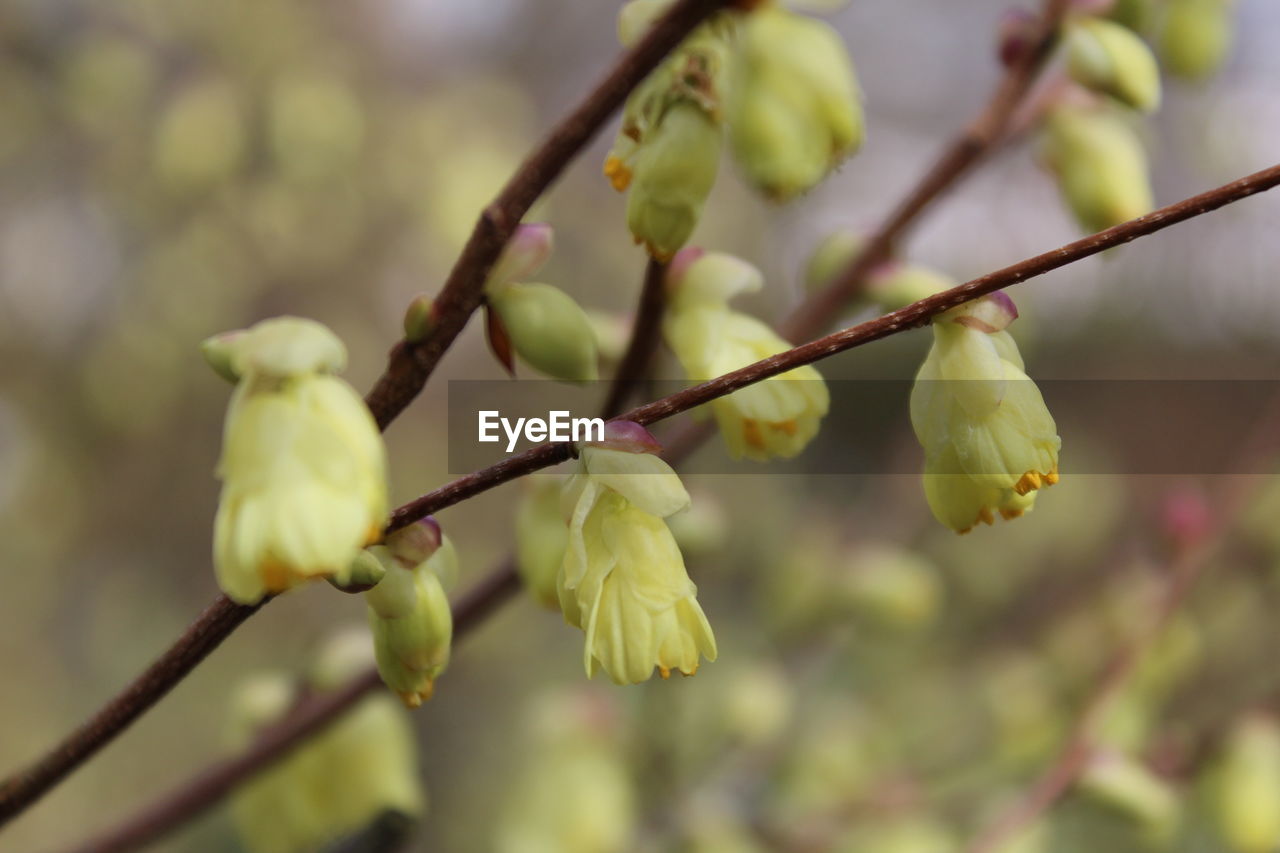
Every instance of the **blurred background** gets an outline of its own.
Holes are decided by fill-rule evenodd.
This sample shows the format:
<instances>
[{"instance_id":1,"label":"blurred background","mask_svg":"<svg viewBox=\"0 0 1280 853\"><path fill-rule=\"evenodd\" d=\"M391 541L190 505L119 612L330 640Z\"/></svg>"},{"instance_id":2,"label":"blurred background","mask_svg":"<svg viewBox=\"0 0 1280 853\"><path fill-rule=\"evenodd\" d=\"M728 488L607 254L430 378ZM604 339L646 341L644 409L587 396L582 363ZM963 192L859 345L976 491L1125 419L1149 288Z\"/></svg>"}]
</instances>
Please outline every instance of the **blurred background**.
<instances>
[{"instance_id":1,"label":"blurred background","mask_svg":"<svg viewBox=\"0 0 1280 853\"><path fill-rule=\"evenodd\" d=\"M381 371L410 298L438 287L480 210L535 141L593 83L615 55L614 4L547 0L221 0L0 0L0 649L0 772L30 761L132 677L215 596L209 557L221 421L229 390L200 360L199 340L282 312L313 317L334 328L351 350L350 382L365 391ZM1027 518L959 538L931 519L915 476L821 476L822 458L687 479L700 514L684 533L688 563L722 652L695 677L622 688L583 682L580 633L523 598L466 639L432 701L413 715L431 808L416 837L421 850L488 850L520 796L519 769L537 753L539 707L564 690L607 708L606 751L634 792L633 849L834 849L942 853L970 834L1046 765L1109 656L1146 622L1178 541L1178 506L1213 508L1223 488L1262 491L1104 727L1117 752L1134 758L1177 796L1178 832L1150 829L1151 815L1081 786L1056 813L1044 850L1233 849L1211 818L1213 774L1236 726L1280 708L1275 607L1280 604L1280 543L1263 478L1070 476L1106 436L1064 433L1064 478ZM1018 287L1018 335L1033 378L1280 378L1279 197L1261 196ZM846 39L866 93L868 145L819 189L785 208L761 202L726 165L694 242L746 257L770 283L745 309L776 318L803 296L800 271L811 249L836 227L873 227L988 96L1000 73L993 48L1003 0L857 0L829 18ZM3 851L53 850L114 821L225 752L228 692L255 670L301 671L325 636L364 619L364 602L316 584L269 604L139 723L0 836ZM1148 131L1157 202L1164 204L1273 164L1280 149L1280 5L1239 0L1237 42L1222 73L1200 86L1172 84ZM999 154L930 214L905 247L908 256L963 280L1077 238L1078 232L1026 139ZM628 312L638 290L644 260L624 227L624 201L599 174L611 127L529 216L555 225L557 251L541 275L594 310ZM388 432L395 504L447 481L445 379L502 377L473 322L425 393ZM462 558L463 588L507 552L517 484L441 514ZM824 362L826 377L911 377L929 343L918 331ZM156 847L170 852L241 849L221 808ZM724 470L722 445L710 442L690 470ZM841 422L830 418L818 452L830 452Z\"/></svg>"}]
</instances>

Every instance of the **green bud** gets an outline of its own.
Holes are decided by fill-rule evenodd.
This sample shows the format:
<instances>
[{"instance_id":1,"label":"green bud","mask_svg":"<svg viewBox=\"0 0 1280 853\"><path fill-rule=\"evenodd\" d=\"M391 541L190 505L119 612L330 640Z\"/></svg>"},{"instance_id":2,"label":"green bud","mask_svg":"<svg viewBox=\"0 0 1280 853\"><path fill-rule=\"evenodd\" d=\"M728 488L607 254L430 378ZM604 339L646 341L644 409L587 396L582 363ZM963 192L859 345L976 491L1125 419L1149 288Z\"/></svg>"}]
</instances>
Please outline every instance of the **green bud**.
<instances>
[{"instance_id":1,"label":"green bud","mask_svg":"<svg viewBox=\"0 0 1280 853\"><path fill-rule=\"evenodd\" d=\"M535 476L526 479L527 487L516 514L515 539L517 569L526 587L540 604L551 609L559 609L557 581L569 538L568 528L560 510L561 481L558 477Z\"/></svg>"},{"instance_id":2,"label":"green bud","mask_svg":"<svg viewBox=\"0 0 1280 853\"><path fill-rule=\"evenodd\" d=\"M1120 753L1107 752L1095 755L1090 759L1077 784L1078 790L1090 800L1133 820L1153 843L1168 839L1177 826L1180 813L1180 806L1176 795L1169 785L1132 758Z\"/></svg>"},{"instance_id":3,"label":"green bud","mask_svg":"<svg viewBox=\"0 0 1280 853\"><path fill-rule=\"evenodd\" d=\"M1144 41L1131 30L1117 23L1099 18L1084 18L1074 21L1069 27L1067 36L1068 68L1073 79L1091 89L1107 94L1136 109L1150 113L1158 107L1161 94L1159 71L1155 58Z\"/></svg>"},{"instance_id":4,"label":"green bud","mask_svg":"<svg viewBox=\"0 0 1280 853\"><path fill-rule=\"evenodd\" d=\"M852 230L842 230L833 233L823 240L813 252L806 265L804 278L806 287L810 292L817 292L831 286L836 280L856 259L866 246L866 238L862 233Z\"/></svg>"},{"instance_id":5,"label":"green bud","mask_svg":"<svg viewBox=\"0 0 1280 853\"><path fill-rule=\"evenodd\" d=\"M431 335L434 330L437 320L433 297L424 293L415 297L410 303L405 312L403 323L405 339L412 343L421 342Z\"/></svg>"},{"instance_id":6,"label":"green bud","mask_svg":"<svg viewBox=\"0 0 1280 853\"><path fill-rule=\"evenodd\" d=\"M1219 829L1231 850L1240 853L1271 853L1280 837L1280 725L1268 715L1246 718L1234 728L1227 740L1213 780L1213 810Z\"/></svg>"},{"instance_id":7,"label":"green bud","mask_svg":"<svg viewBox=\"0 0 1280 853\"><path fill-rule=\"evenodd\" d=\"M200 343L201 355L218 376L233 384L239 382L240 374L235 364L239 347L248 335L247 330L235 330L211 336Z\"/></svg>"},{"instance_id":8,"label":"green bud","mask_svg":"<svg viewBox=\"0 0 1280 853\"><path fill-rule=\"evenodd\" d=\"M883 311L894 311L956 286L959 282L943 273L921 265L898 263L890 263L881 266L871 274L867 291Z\"/></svg>"},{"instance_id":9,"label":"green bud","mask_svg":"<svg viewBox=\"0 0 1280 853\"><path fill-rule=\"evenodd\" d=\"M753 11L744 24L737 76L732 89L729 120L731 140L735 155L748 179L773 200L787 200L812 188L835 166L862 146L864 130L860 93L853 67L840 36L827 24L772 5Z\"/></svg>"},{"instance_id":10,"label":"green bud","mask_svg":"<svg viewBox=\"0 0 1280 853\"><path fill-rule=\"evenodd\" d=\"M1225 60L1233 41L1233 0L1168 0L1158 39L1158 46L1162 61L1170 74L1192 80L1201 80L1215 73Z\"/></svg>"},{"instance_id":11,"label":"green bud","mask_svg":"<svg viewBox=\"0 0 1280 853\"><path fill-rule=\"evenodd\" d=\"M1086 108L1065 104L1052 111L1047 118L1042 157L1058 179L1059 187L1075 216L1088 232L1099 231L1149 212L1154 208L1145 150L1135 130L1124 117L1111 110Z\"/></svg>"},{"instance_id":12,"label":"green bud","mask_svg":"<svg viewBox=\"0 0 1280 853\"><path fill-rule=\"evenodd\" d=\"M627 222L634 238L656 258L667 261L687 242L697 224L718 172L722 140L719 125L698 105L685 101L673 105L635 152L627 204Z\"/></svg>"},{"instance_id":13,"label":"green bud","mask_svg":"<svg viewBox=\"0 0 1280 853\"><path fill-rule=\"evenodd\" d=\"M347 568L327 578L331 585L345 592L355 593L368 591L378 584L385 576L386 568L380 559L368 550L362 550L351 562Z\"/></svg>"},{"instance_id":14,"label":"green bud","mask_svg":"<svg viewBox=\"0 0 1280 853\"><path fill-rule=\"evenodd\" d=\"M553 378L571 382L595 381L598 372L595 335L587 315L575 301L562 291L550 285L537 283L511 285L489 297L489 307L499 318L517 354L532 367Z\"/></svg>"},{"instance_id":15,"label":"green bud","mask_svg":"<svg viewBox=\"0 0 1280 853\"><path fill-rule=\"evenodd\" d=\"M417 707L432 696L434 681L448 665L452 634L452 613L438 573L455 571L456 556L446 536L440 547L429 560L413 568L404 568L382 545L370 548L386 568L386 575L378 585L365 594L379 672L387 686L397 693L407 707Z\"/></svg>"}]
</instances>

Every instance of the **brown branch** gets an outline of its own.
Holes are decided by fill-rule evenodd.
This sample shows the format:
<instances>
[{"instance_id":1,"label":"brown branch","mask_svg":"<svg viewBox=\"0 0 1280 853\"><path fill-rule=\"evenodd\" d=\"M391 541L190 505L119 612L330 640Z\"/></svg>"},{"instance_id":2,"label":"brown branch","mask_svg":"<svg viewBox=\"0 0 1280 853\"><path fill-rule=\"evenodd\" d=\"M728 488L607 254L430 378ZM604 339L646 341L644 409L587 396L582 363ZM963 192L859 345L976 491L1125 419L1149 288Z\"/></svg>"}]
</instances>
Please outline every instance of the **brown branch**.
<instances>
[{"instance_id":1,"label":"brown branch","mask_svg":"<svg viewBox=\"0 0 1280 853\"><path fill-rule=\"evenodd\" d=\"M383 431L422 389L429 374L479 304L482 281L524 214L589 142L630 93L686 35L729 0L679 0L620 60L574 111L557 124L511 178L492 204L485 209L435 304L438 313L436 328L429 339L415 346L402 341L392 351L387 368L365 400ZM30 767L0 781L0 827L23 811L124 730L183 678L259 607L241 607L221 595L163 656L79 728Z\"/></svg>"},{"instance_id":2,"label":"brown branch","mask_svg":"<svg viewBox=\"0 0 1280 853\"><path fill-rule=\"evenodd\" d=\"M218 596L183 633L176 642L124 689L56 746L30 766L6 779L0 787L0 825L15 816L57 784L73 770L96 753L163 697L229 635L266 602L251 606L238 605L225 596Z\"/></svg>"},{"instance_id":3,"label":"brown branch","mask_svg":"<svg viewBox=\"0 0 1280 853\"><path fill-rule=\"evenodd\" d=\"M793 342L810 338L830 325L832 317L838 317L859 290L874 267L889 257L899 243L928 207L947 192L1005 138L1015 114L1057 42L1060 27L1070 0L1047 0L1038 31L1029 48L1012 64L981 114L958 136L949 143L924 177L872 235L859 255L831 285L799 306L780 326L783 335Z\"/></svg>"},{"instance_id":4,"label":"brown branch","mask_svg":"<svg viewBox=\"0 0 1280 853\"><path fill-rule=\"evenodd\" d=\"M402 341L392 349L387 368L367 400L379 424L385 426L416 396L443 355L481 303L483 281L522 218L620 106L628 95L692 30L719 9L729 4L729 0L679 0L629 51L574 111L561 121L527 159L482 214L435 302L435 328L430 336L417 344Z\"/></svg>"},{"instance_id":5,"label":"brown branch","mask_svg":"<svg viewBox=\"0 0 1280 853\"><path fill-rule=\"evenodd\" d=\"M628 347L617 369L602 410L602 418L612 418L618 414L646 377L660 338L662 317L666 306L665 281L667 263L650 258L646 266L644 281Z\"/></svg>"},{"instance_id":6,"label":"brown branch","mask_svg":"<svg viewBox=\"0 0 1280 853\"><path fill-rule=\"evenodd\" d=\"M617 418L648 425L696 407L750 385L880 339L926 325L935 316L978 297L1014 285L1270 189L1280 184L1280 164L1009 266L937 294L880 317L806 343L721 376L629 410ZM395 513L388 529L397 529L515 478L571 458L572 447L570 443L541 444L489 467L460 478L405 505Z\"/></svg>"},{"instance_id":7,"label":"brown branch","mask_svg":"<svg viewBox=\"0 0 1280 853\"><path fill-rule=\"evenodd\" d=\"M283 757L311 736L321 731L381 685L377 670L370 667L336 690L317 695L307 700L286 719L264 731L249 750L208 767L160 801L131 816L117 826L72 849L67 853L121 853L142 848L198 815L225 797L241 782ZM512 564L508 562L460 597L453 607L455 641L467 635L520 587Z\"/></svg>"}]
</instances>

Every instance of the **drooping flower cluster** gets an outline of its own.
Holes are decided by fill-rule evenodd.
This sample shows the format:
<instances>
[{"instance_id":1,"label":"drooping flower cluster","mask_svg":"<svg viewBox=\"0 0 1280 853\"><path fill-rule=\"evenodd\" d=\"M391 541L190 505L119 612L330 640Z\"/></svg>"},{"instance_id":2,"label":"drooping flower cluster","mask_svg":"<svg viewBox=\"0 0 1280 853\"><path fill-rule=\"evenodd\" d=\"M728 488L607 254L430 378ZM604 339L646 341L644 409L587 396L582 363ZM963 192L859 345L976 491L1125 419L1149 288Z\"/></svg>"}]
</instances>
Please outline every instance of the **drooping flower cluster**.
<instances>
[{"instance_id":1,"label":"drooping flower cluster","mask_svg":"<svg viewBox=\"0 0 1280 853\"><path fill-rule=\"evenodd\" d=\"M205 357L220 374L237 383L225 420L222 456L217 471L224 484L215 523L214 560L219 586L235 601L248 604L312 578L335 576L345 571L363 546L379 538L388 510L385 451L377 426L359 394L335 374L346 365L346 347L329 329L313 321L289 316L264 321L247 330L222 335L204 342Z\"/></svg>"},{"instance_id":2,"label":"drooping flower cluster","mask_svg":"<svg viewBox=\"0 0 1280 853\"><path fill-rule=\"evenodd\" d=\"M964 305L938 317L933 321L934 343L916 378L909 403L913 428L926 453L924 483L928 504L938 520L962 534L980 523L992 524L996 513L1009 520L1031 509L1038 489L1058 482L1058 453L1061 442L1055 424L1035 383L1028 377L1014 341L1004 329L1018 316L1011 300L1000 292Z\"/></svg>"},{"instance_id":3,"label":"drooping flower cluster","mask_svg":"<svg viewBox=\"0 0 1280 853\"><path fill-rule=\"evenodd\" d=\"M693 33L629 97L620 130L603 170L617 191L629 191L626 220L634 238L656 258L667 261L690 239L717 176L724 139L722 125L727 123L734 153L747 178L770 199L785 200L811 189L838 163L856 151L864 137L860 96L852 65L838 36L829 26L771 3L764 3L747 15L739 28L736 16L726 13L715 16ZM620 11L619 34L624 44L633 43L670 4L670 0L633 0Z\"/></svg>"},{"instance_id":4,"label":"drooping flower cluster","mask_svg":"<svg viewBox=\"0 0 1280 853\"><path fill-rule=\"evenodd\" d=\"M618 684L643 682L657 669L665 679L673 670L689 676L697 671L700 656L714 661L717 653L713 632L696 598L696 588L688 576L682 556L664 519L688 507L689 497L675 472L653 453L658 446L644 429L630 422L612 422L602 444L582 447L579 470L565 483L562 500L569 527L568 545L557 581L560 604L565 621L585 631L584 664L589 677L601 666Z\"/></svg>"},{"instance_id":5,"label":"drooping flower cluster","mask_svg":"<svg viewBox=\"0 0 1280 853\"><path fill-rule=\"evenodd\" d=\"M238 836L250 853L296 853L324 849L391 812L409 821L423 814L426 799L417 765L415 738L404 712L388 695L370 696L271 767L234 789L229 810ZM261 730L285 718L300 698L299 684L280 674L264 674L248 678L232 697L229 727L230 746L240 751L249 747ZM368 664L373 655L368 636L363 630L339 634L322 649L305 687L310 691L335 690Z\"/></svg>"},{"instance_id":6,"label":"drooping flower cluster","mask_svg":"<svg viewBox=\"0 0 1280 853\"><path fill-rule=\"evenodd\" d=\"M376 562L384 572L381 580L365 594L379 673L384 681L408 707L417 707L432 696L435 680L445 670L450 657L452 634L452 614L444 587L457 575L457 556L452 544L432 518L428 518L388 535L385 544L371 547L362 554L360 560Z\"/></svg>"},{"instance_id":7,"label":"drooping flower cluster","mask_svg":"<svg viewBox=\"0 0 1280 853\"><path fill-rule=\"evenodd\" d=\"M733 256L690 249L678 256L668 273L669 308L664 321L664 336L691 381L706 381L788 349L790 345L762 322L728 307L728 301L738 294L759 290L764 282L758 270ZM710 406L732 457L760 460L796 457L816 434L829 406L829 394L821 375L811 366L803 366L712 401Z\"/></svg>"}]
</instances>

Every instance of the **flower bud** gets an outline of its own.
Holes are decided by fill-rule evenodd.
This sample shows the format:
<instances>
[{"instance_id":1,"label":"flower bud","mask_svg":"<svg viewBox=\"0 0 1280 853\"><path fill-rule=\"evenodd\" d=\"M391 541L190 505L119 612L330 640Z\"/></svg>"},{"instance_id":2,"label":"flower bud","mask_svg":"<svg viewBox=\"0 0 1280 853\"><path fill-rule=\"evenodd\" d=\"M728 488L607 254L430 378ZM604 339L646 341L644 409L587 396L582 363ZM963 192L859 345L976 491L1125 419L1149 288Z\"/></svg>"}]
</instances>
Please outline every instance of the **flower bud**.
<instances>
[{"instance_id":1,"label":"flower bud","mask_svg":"<svg viewBox=\"0 0 1280 853\"><path fill-rule=\"evenodd\" d=\"M381 581L385 574L385 568L381 561L367 550L362 550L351 562L347 568L326 579L336 588L346 592L357 593L369 591Z\"/></svg>"},{"instance_id":2,"label":"flower bud","mask_svg":"<svg viewBox=\"0 0 1280 853\"><path fill-rule=\"evenodd\" d=\"M882 311L894 311L956 286L958 282L946 274L925 266L898 262L889 262L878 267L870 274L867 286L867 295L874 299Z\"/></svg>"},{"instance_id":3,"label":"flower bud","mask_svg":"<svg viewBox=\"0 0 1280 853\"><path fill-rule=\"evenodd\" d=\"M867 242L865 235L855 230L842 230L833 233L823 240L813 252L806 265L804 277L806 288L811 292L821 291L833 285L838 277L853 264L864 249Z\"/></svg>"},{"instance_id":4,"label":"flower bud","mask_svg":"<svg viewBox=\"0 0 1280 853\"><path fill-rule=\"evenodd\" d=\"M1040 19L1035 13L1020 7L1006 9L1001 16L998 29L998 53L1001 63L1009 68L1021 60L1033 47L1040 27Z\"/></svg>"},{"instance_id":5,"label":"flower bud","mask_svg":"<svg viewBox=\"0 0 1280 853\"><path fill-rule=\"evenodd\" d=\"M1219 69L1230 50L1234 38L1233 25L1233 0L1168 0L1159 33L1158 48L1165 67L1171 74L1191 80L1201 80L1213 74Z\"/></svg>"},{"instance_id":6,"label":"flower bud","mask_svg":"<svg viewBox=\"0 0 1280 853\"><path fill-rule=\"evenodd\" d=\"M518 226L489 273L485 286L486 294L500 292L506 285L526 280L538 272L545 264L553 250L554 236L552 226L544 223L523 223Z\"/></svg>"},{"instance_id":7,"label":"flower bud","mask_svg":"<svg viewBox=\"0 0 1280 853\"><path fill-rule=\"evenodd\" d=\"M443 535L438 523L433 517L429 516L388 534L384 540L384 544L390 553L403 567L412 568L430 559L441 546Z\"/></svg>"},{"instance_id":8,"label":"flower bud","mask_svg":"<svg viewBox=\"0 0 1280 853\"><path fill-rule=\"evenodd\" d=\"M707 252L699 248L690 248L684 250L675 257L668 271L666 284L674 307L686 308L702 304L719 306L740 294L758 292L765 283L759 270L748 262L727 253Z\"/></svg>"},{"instance_id":9,"label":"flower bud","mask_svg":"<svg viewBox=\"0 0 1280 853\"><path fill-rule=\"evenodd\" d=\"M1077 784L1078 790L1093 801L1133 820L1153 843L1168 839L1176 827L1179 818L1180 806L1176 795L1169 785L1132 758L1117 752L1100 752L1090 758Z\"/></svg>"},{"instance_id":10,"label":"flower bud","mask_svg":"<svg viewBox=\"0 0 1280 853\"><path fill-rule=\"evenodd\" d=\"M440 546L426 562L408 569L383 546L374 546L369 549L386 567L386 575L378 585L365 594L379 672L387 686L399 695L407 707L417 707L432 696L434 681L448 665L452 634L452 613L439 575L456 573L456 555L448 539L444 536Z\"/></svg>"},{"instance_id":11,"label":"flower bud","mask_svg":"<svg viewBox=\"0 0 1280 853\"><path fill-rule=\"evenodd\" d=\"M1217 825L1230 850L1240 853L1268 853L1274 849L1280 836L1280 750L1280 726L1273 717L1260 715L1245 719L1235 726L1227 740L1213 779L1213 810Z\"/></svg>"},{"instance_id":12,"label":"flower bud","mask_svg":"<svg viewBox=\"0 0 1280 853\"><path fill-rule=\"evenodd\" d=\"M559 609L559 600L557 586L558 576L568 543L568 530L560 509L561 479L548 476L535 476L526 479L527 486L517 510L515 526L516 566L522 580L537 602L550 609Z\"/></svg>"},{"instance_id":13,"label":"flower bud","mask_svg":"<svg viewBox=\"0 0 1280 853\"><path fill-rule=\"evenodd\" d=\"M729 120L731 141L737 159L748 179L770 198L785 201L812 188L834 167L860 147L864 134L860 94L853 68L841 39L829 25L771 4L752 13L743 24L738 70L732 91Z\"/></svg>"},{"instance_id":14,"label":"flower bud","mask_svg":"<svg viewBox=\"0 0 1280 853\"><path fill-rule=\"evenodd\" d=\"M206 338L200 345L201 353L207 363L220 377L233 384L239 382L240 376L234 365L237 349L248 333L244 330L233 330Z\"/></svg>"},{"instance_id":15,"label":"flower bud","mask_svg":"<svg viewBox=\"0 0 1280 853\"><path fill-rule=\"evenodd\" d=\"M722 142L721 128L702 108L685 100L670 107L648 136L635 150L627 203L627 222L635 241L643 245L652 256L660 260L668 260L690 239L717 176Z\"/></svg>"},{"instance_id":16,"label":"flower bud","mask_svg":"<svg viewBox=\"0 0 1280 853\"><path fill-rule=\"evenodd\" d=\"M623 420L606 422L602 440L583 443L583 447L595 447L635 454L659 454L663 447L648 430L636 422Z\"/></svg>"},{"instance_id":17,"label":"flower bud","mask_svg":"<svg viewBox=\"0 0 1280 853\"><path fill-rule=\"evenodd\" d=\"M1100 18L1081 18L1069 25L1067 37L1068 66L1071 77L1083 86L1112 96L1131 107L1149 113L1158 107L1161 95L1159 73L1155 58L1144 41L1131 30L1117 23Z\"/></svg>"},{"instance_id":18,"label":"flower bud","mask_svg":"<svg viewBox=\"0 0 1280 853\"><path fill-rule=\"evenodd\" d=\"M404 315L403 324L405 339L412 343L418 343L429 337L434 330L437 322L437 317L434 300L430 295L423 293L415 297L409 304Z\"/></svg>"},{"instance_id":19,"label":"flower bud","mask_svg":"<svg viewBox=\"0 0 1280 853\"><path fill-rule=\"evenodd\" d=\"M1111 110L1084 108L1064 103L1052 111L1047 118L1043 149L1044 160L1057 177L1059 187L1073 213L1087 232L1100 231L1150 212L1154 206L1149 180L1146 152L1133 127L1121 116Z\"/></svg>"},{"instance_id":20,"label":"flower bud","mask_svg":"<svg viewBox=\"0 0 1280 853\"><path fill-rule=\"evenodd\" d=\"M595 336L587 315L575 301L562 291L550 285L537 283L508 285L499 292L489 296L489 306L499 320L516 353L529 365L555 379L572 382L590 381L597 378L598 370Z\"/></svg>"}]
</instances>

